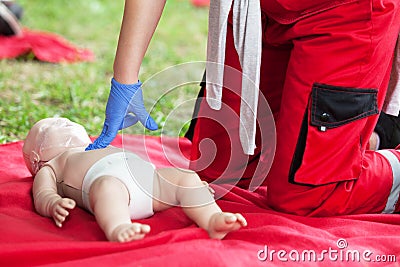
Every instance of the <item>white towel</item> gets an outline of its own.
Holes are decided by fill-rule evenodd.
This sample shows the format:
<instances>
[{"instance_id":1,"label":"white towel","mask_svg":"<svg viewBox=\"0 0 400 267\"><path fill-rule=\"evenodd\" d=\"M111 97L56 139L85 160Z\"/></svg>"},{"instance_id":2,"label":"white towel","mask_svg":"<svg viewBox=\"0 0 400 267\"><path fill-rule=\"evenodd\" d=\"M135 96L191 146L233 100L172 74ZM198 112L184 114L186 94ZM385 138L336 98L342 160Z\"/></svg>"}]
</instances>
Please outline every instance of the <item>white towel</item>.
<instances>
[{"instance_id":1,"label":"white towel","mask_svg":"<svg viewBox=\"0 0 400 267\"><path fill-rule=\"evenodd\" d=\"M400 110L400 35L399 35L395 51L390 79L388 89L383 107L383 111L388 114L394 116L398 117Z\"/></svg>"},{"instance_id":2,"label":"white towel","mask_svg":"<svg viewBox=\"0 0 400 267\"><path fill-rule=\"evenodd\" d=\"M233 27L234 43L242 69L242 87L240 113L239 135L244 153L250 155L254 154L255 145L256 125L257 110L259 91L262 40L261 11L259 0L211 0L210 4L207 55L206 76L207 102L211 108L217 110L221 109L221 104L223 81L228 16L233 2Z\"/></svg>"}]
</instances>

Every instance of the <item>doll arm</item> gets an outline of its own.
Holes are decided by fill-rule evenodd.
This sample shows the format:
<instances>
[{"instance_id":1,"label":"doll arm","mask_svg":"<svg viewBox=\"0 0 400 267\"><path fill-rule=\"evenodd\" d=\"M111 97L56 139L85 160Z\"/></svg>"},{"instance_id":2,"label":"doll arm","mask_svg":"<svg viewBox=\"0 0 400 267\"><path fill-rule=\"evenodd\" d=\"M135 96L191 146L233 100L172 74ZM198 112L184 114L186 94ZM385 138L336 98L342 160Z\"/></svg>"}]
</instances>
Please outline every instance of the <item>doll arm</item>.
<instances>
[{"instance_id":1,"label":"doll arm","mask_svg":"<svg viewBox=\"0 0 400 267\"><path fill-rule=\"evenodd\" d=\"M66 218L69 214L68 210L74 208L76 204L74 200L67 198L62 198L57 192L56 178L53 170L49 167L45 166L39 170L35 177L32 190L34 202L35 210L41 215L47 217L52 217L58 227L61 227Z\"/></svg>"}]
</instances>

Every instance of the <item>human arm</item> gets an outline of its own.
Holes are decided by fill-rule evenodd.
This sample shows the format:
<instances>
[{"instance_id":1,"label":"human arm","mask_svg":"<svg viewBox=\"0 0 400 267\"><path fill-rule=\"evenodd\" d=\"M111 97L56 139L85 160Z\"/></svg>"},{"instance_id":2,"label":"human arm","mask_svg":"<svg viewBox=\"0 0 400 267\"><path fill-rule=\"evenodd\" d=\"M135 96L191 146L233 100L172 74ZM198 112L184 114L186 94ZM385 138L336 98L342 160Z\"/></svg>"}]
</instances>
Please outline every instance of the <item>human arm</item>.
<instances>
[{"instance_id":1,"label":"human arm","mask_svg":"<svg viewBox=\"0 0 400 267\"><path fill-rule=\"evenodd\" d=\"M69 214L68 210L73 209L76 204L74 200L67 198L62 198L57 192L56 178L53 170L49 167L45 166L39 170L34 179L32 191L35 209L40 215L53 218L53 219L58 227L62 227L62 223L64 222L66 218Z\"/></svg>"},{"instance_id":2,"label":"human arm","mask_svg":"<svg viewBox=\"0 0 400 267\"><path fill-rule=\"evenodd\" d=\"M158 127L156 123L150 116L144 107L140 81L138 81L138 77L140 66L149 44L160 18L165 4L165 0L156 0L152 1L144 0L126 0L125 3L124 15L121 27L117 50L114 63L114 77L111 82L111 89L106 108L106 117L101 135L85 150L103 148L109 145L115 137L118 131L134 124L139 120L147 129L156 130Z\"/></svg>"},{"instance_id":3,"label":"human arm","mask_svg":"<svg viewBox=\"0 0 400 267\"><path fill-rule=\"evenodd\" d=\"M126 0L123 19L114 63L114 77L119 83L126 84L135 84L138 80L139 70L151 39L160 19L166 0Z\"/></svg>"}]
</instances>

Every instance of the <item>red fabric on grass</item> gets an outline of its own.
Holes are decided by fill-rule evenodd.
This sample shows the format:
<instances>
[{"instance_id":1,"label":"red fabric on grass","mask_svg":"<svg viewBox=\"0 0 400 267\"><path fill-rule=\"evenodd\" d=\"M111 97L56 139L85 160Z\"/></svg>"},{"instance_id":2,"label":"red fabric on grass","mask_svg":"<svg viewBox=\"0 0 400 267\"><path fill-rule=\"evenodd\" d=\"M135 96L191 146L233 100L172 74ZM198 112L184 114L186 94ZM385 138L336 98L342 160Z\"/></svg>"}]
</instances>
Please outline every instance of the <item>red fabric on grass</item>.
<instances>
[{"instance_id":1,"label":"red fabric on grass","mask_svg":"<svg viewBox=\"0 0 400 267\"><path fill-rule=\"evenodd\" d=\"M343 251L371 251L370 259L378 255L395 255L400 263L400 216L379 214L346 216L325 218L315 218L295 216L275 212L266 206L265 195L266 189L262 188L256 194L236 187L229 191L225 190L223 186L213 186L217 196L225 195L217 201L224 210L243 213L248 222L248 226L236 232L228 234L224 240L210 240L206 232L193 224L185 215L180 208L173 208L156 214L150 218L139 221L151 225L151 233L142 240L121 244L106 241L93 216L79 208L73 210L63 228L57 228L51 219L42 217L34 211L31 193L32 178L24 164L21 151L23 142L16 142L0 146L0 223L0 266L192 266L291 266L294 262L289 259L289 252L295 250L301 254L304 250L313 250L320 254L324 250L340 250L336 244L339 239L345 239L348 245ZM123 135L118 137L113 144L127 148L150 160L157 166L168 166L172 164L182 167L186 167L191 144L186 139ZM303 266L317 265L330 266L358 266L371 264L362 260L358 262L339 260L331 260L326 253L324 259L317 262L307 260L296 262ZM265 262L258 260L257 253L268 245L268 251L275 250L272 261L268 257ZM285 250L287 262L280 261L277 257L278 250ZM388 264L377 264L377 266L385 266Z\"/></svg>"},{"instance_id":2,"label":"red fabric on grass","mask_svg":"<svg viewBox=\"0 0 400 267\"><path fill-rule=\"evenodd\" d=\"M210 4L210 0L191 0L191 2L194 6L199 7L209 7Z\"/></svg>"},{"instance_id":3,"label":"red fabric on grass","mask_svg":"<svg viewBox=\"0 0 400 267\"><path fill-rule=\"evenodd\" d=\"M37 31L33 31L25 28L22 36L6 36L0 35L0 59L6 59L15 58L30 53L32 53L38 60L53 63L58 63L62 62L71 63L81 61L92 61L94 57L93 53L86 49L81 49L70 43L61 36L51 33Z\"/></svg>"}]
</instances>

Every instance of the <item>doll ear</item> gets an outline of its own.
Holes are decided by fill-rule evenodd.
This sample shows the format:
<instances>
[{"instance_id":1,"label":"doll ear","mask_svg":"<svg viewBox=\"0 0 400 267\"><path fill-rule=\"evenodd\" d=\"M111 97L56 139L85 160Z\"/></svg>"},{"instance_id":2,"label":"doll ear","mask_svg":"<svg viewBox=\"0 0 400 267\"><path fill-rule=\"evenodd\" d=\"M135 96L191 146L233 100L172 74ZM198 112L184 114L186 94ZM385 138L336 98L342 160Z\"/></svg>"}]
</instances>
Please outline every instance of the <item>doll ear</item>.
<instances>
[{"instance_id":1,"label":"doll ear","mask_svg":"<svg viewBox=\"0 0 400 267\"><path fill-rule=\"evenodd\" d=\"M30 162L33 174L36 174L39 170L40 166L39 165L40 161L40 157L35 151L31 151L30 158Z\"/></svg>"}]
</instances>

